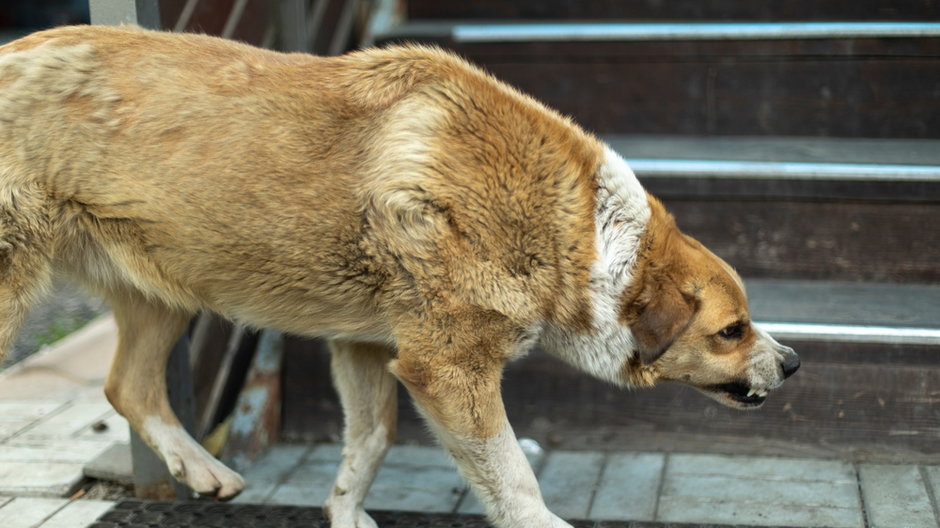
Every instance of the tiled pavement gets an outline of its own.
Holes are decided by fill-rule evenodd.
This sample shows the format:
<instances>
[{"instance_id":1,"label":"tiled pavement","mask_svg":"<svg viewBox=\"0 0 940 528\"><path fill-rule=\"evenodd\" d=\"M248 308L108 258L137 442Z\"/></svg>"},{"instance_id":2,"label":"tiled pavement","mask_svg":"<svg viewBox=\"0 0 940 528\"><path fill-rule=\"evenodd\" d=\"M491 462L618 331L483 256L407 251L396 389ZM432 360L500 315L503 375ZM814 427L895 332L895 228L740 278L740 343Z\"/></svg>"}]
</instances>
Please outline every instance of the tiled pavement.
<instances>
[{"instance_id":1,"label":"tiled pavement","mask_svg":"<svg viewBox=\"0 0 940 528\"><path fill-rule=\"evenodd\" d=\"M938 527L935 495L940 489L940 466L854 464L831 460L673 453L595 452L553 451L529 457L537 471L544 496L551 509L565 518L768 526L914 528ZM464 487L440 449L412 446L393 447L366 502L366 509L435 512L482 513L479 505ZM245 474L250 486L235 502L319 506L327 494L339 457L340 447L335 445L281 446L269 452Z\"/></svg>"},{"instance_id":2,"label":"tiled pavement","mask_svg":"<svg viewBox=\"0 0 940 528\"><path fill-rule=\"evenodd\" d=\"M829 460L675 453L541 451L530 443L530 463L536 468L546 501L557 514L570 518L768 526L908 528L938 527L939 466L855 464ZM127 442L127 424L111 410L100 390L114 344L113 321L104 318L60 345L0 374L0 528L78 528L86 526L112 506L110 502L70 497L82 479L84 464L114 445ZM480 504L469 494L444 453L435 447L395 446L389 454L366 502L367 509L431 512L481 513ZM246 474L248 488L235 502L319 506L327 494L339 460L339 445L294 446L282 445L268 452Z\"/></svg>"}]
</instances>

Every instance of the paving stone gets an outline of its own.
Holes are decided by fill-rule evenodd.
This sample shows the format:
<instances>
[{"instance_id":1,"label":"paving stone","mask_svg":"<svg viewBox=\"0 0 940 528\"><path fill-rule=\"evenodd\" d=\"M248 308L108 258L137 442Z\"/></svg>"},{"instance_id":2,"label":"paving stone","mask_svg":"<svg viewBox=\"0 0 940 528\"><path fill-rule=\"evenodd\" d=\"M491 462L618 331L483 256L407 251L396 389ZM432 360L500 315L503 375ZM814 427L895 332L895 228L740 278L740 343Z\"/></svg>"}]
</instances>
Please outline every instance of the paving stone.
<instances>
[{"instance_id":1,"label":"paving stone","mask_svg":"<svg viewBox=\"0 0 940 528\"><path fill-rule=\"evenodd\" d=\"M246 486L242 493L233 500L237 503L263 503L267 501L282 482L286 480L293 470L301 466L304 458L311 450L310 446L298 445L282 445L271 448L255 461L249 469L242 474L246 481Z\"/></svg>"},{"instance_id":2,"label":"paving stone","mask_svg":"<svg viewBox=\"0 0 940 528\"><path fill-rule=\"evenodd\" d=\"M91 500L77 500L69 503L37 528L80 528L90 525L104 513L112 508L115 503L111 501Z\"/></svg>"},{"instance_id":3,"label":"paving stone","mask_svg":"<svg viewBox=\"0 0 940 528\"><path fill-rule=\"evenodd\" d=\"M317 446L287 478L283 484L277 486L267 502L275 504L286 504L310 506L321 506L329 494L339 466L338 450L321 449L322 446Z\"/></svg>"},{"instance_id":4,"label":"paving stone","mask_svg":"<svg viewBox=\"0 0 940 528\"><path fill-rule=\"evenodd\" d=\"M28 495L48 497L60 497L70 494L84 478L82 463L47 463L25 462L5 462L0 465L0 494L19 495Z\"/></svg>"},{"instance_id":5,"label":"paving stone","mask_svg":"<svg viewBox=\"0 0 940 528\"><path fill-rule=\"evenodd\" d=\"M662 496L685 497L730 501L771 503L799 507L825 507L858 509L859 505L857 482L836 482L797 480L770 480L765 478L683 475L668 475L662 491Z\"/></svg>"},{"instance_id":6,"label":"paving stone","mask_svg":"<svg viewBox=\"0 0 940 528\"><path fill-rule=\"evenodd\" d=\"M377 510L393 510L417 512L450 512L454 510L464 491L463 483L453 467L399 465L390 463L381 468L365 501L365 508Z\"/></svg>"},{"instance_id":7,"label":"paving stone","mask_svg":"<svg viewBox=\"0 0 940 528\"><path fill-rule=\"evenodd\" d=\"M669 473L685 473L703 475L707 474L733 476L745 476L757 478L816 480L830 481L834 480L847 481L855 481L855 474L853 466L844 462L828 460L772 457L728 455L680 454L670 454Z\"/></svg>"},{"instance_id":8,"label":"paving stone","mask_svg":"<svg viewBox=\"0 0 940 528\"><path fill-rule=\"evenodd\" d=\"M91 457L95 457L102 453L108 448L108 444L76 440L63 440L59 439L40 443L33 442L21 444L17 443L0 444L0 463L13 462L30 462L45 463L49 462L72 463L84 463Z\"/></svg>"},{"instance_id":9,"label":"paving stone","mask_svg":"<svg viewBox=\"0 0 940 528\"><path fill-rule=\"evenodd\" d=\"M393 465L417 467L431 467L452 468L456 467L445 450L439 447L428 446L396 445L391 447L384 460L384 465Z\"/></svg>"},{"instance_id":10,"label":"paving stone","mask_svg":"<svg viewBox=\"0 0 940 528\"><path fill-rule=\"evenodd\" d=\"M105 419L113 415L113 410L107 403L93 402L79 402L59 409L56 413L50 415L15 436L15 440L19 442L40 441L51 439L74 437L91 429L91 425L101 419Z\"/></svg>"},{"instance_id":11,"label":"paving stone","mask_svg":"<svg viewBox=\"0 0 940 528\"><path fill-rule=\"evenodd\" d=\"M664 496L660 498L658 520L664 522L764 526L788 526L806 528L815 527L838 528L863 528L863 522L860 510L840 508L803 508L791 505L778 505L755 502L709 500L696 498Z\"/></svg>"},{"instance_id":12,"label":"paving stone","mask_svg":"<svg viewBox=\"0 0 940 528\"><path fill-rule=\"evenodd\" d=\"M0 525L4 528L34 528L50 517L68 503L67 499L59 499L28 497L17 497L0 508Z\"/></svg>"},{"instance_id":13,"label":"paving stone","mask_svg":"<svg viewBox=\"0 0 940 528\"><path fill-rule=\"evenodd\" d=\"M927 476L928 483L932 490L932 494L935 500L936 501L940 501L940 466L927 466L924 468ZM940 504L935 504L936 507L940 508Z\"/></svg>"},{"instance_id":14,"label":"paving stone","mask_svg":"<svg viewBox=\"0 0 940 528\"><path fill-rule=\"evenodd\" d=\"M246 482L245 487L241 493L231 501L235 504L264 504L270 501L272 496L280 484L272 482Z\"/></svg>"},{"instance_id":15,"label":"paving stone","mask_svg":"<svg viewBox=\"0 0 940 528\"><path fill-rule=\"evenodd\" d=\"M592 519L653 521L655 515L656 501L666 456L659 453L616 453L609 456L589 515Z\"/></svg>"},{"instance_id":16,"label":"paving stone","mask_svg":"<svg viewBox=\"0 0 940 528\"><path fill-rule=\"evenodd\" d=\"M88 425L80 428L74 438L94 441L109 442L130 443L130 427L126 419L113 411L102 416L88 423ZM99 421L104 427L103 429L97 429L91 426Z\"/></svg>"},{"instance_id":17,"label":"paving stone","mask_svg":"<svg viewBox=\"0 0 940 528\"><path fill-rule=\"evenodd\" d=\"M130 444L126 443L115 443L105 449L97 456L84 464L83 470L86 476L93 478L129 485L133 483L133 461ZM93 444L97 442L87 442Z\"/></svg>"},{"instance_id":18,"label":"paving stone","mask_svg":"<svg viewBox=\"0 0 940 528\"><path fill-rule=\"evenodd\" d=\"M63 406L66 402L58 401L36 400L8 400L0 402L0 443L36 423L46 416Z\"/></svg>"},{"instance_id":19,"label":"paving stone","mask_svg":"<svg viewBox=\"0 0 940 528\"><path fill-rule=\"evenodd\" d=\"M305 461L328 461L338 463L342 456L342 445L338 444L320 444L313 447L305 457Z\"/></svg>"},{"instance_id":20,"label":"paving stone","mask_svg":"<svg viewBox=\"0 0 940 528\"><path fill-rule=\"evenodd\" d=\"M279 445L268 450L259 457L243 475L248 482L283 482L290 473L301 465L306 455L311 452L311 447L304 445Z\"/></svg>"},{"instance_id":21,"label":"paving stone","mask_svg":"<svg viewBox=\"0 0 940 528\"><path fill-rule=\"evenodd\" d=\"M804 526L861 527L862 519L854 471L851 465L834 461L738 456L702 455L672 455L669 459L659 503L658 520L673 522L697 522L733 524Z\"/></svg>"},{"instance_id":22,"label":"paving stone","mask_svg":"<svg viewBox=\"0 0 940 528\"><path fill-rule=\"evenodd\" d=\"M0 400L21 399L54 399L65 402L91 389L100 392L117 344L117 330L112 316L104 316L62 340L0 373Z\"/></svg>"},{"instance_id":23,"label":"paving stone","mask_svg":"<svg viewBox=\"0 0 940 528\"><path fill-rule=\"evenodd\" d=\"M448 455L441 448L421 446L393 446L388 452L365 502L365 507L369 509L423 512L449 512L454 510L464 491L463 483Z\"/></svg>"},{"instance_id":24,"label":"paving stone","mask_svg":"<svg viewBox=\"0 0 940 528\"><path fill-rule=\"evenodd\" d=\"M539 477L539 481L543 497L549 509L562 518L586 518L591 506L591 500L599 481L605 458L603 453L595 452L553 451L548 455Z\"/></svg>"},{"instance_id":25,"label":"paving stone","mask_svg":"<svg viewBox=\"0 0 940 528\"><path fill-rule=\"evenodd\" d=\"M866 464L858 466L861 480L861 486L871 528L894 528L902 526L906 528L934 528L938 526L924 481L917 466L907 465L881 465Z\"/></svg>"}]
</instances>

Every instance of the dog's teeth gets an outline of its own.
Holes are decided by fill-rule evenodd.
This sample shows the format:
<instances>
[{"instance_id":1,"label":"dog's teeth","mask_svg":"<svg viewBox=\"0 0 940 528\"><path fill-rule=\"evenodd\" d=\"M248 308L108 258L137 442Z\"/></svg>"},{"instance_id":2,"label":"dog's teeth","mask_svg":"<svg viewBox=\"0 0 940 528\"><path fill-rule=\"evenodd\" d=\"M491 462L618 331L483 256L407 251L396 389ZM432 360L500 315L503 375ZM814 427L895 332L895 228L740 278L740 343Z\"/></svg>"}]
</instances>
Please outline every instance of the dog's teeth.
<instances>
[{"instance_id":1,"label":"dog's teeth","mask_svg":"<svg viewBox=\"0 0 940 528\"><path fill-rule=\"evenodd\" d=\"M763 390L758 391L756 394L761 397L766 397L769 391L761 389Z\"/></svg>"},{"instance_id":2,"label":"dog's teeth","mask_svg":"<svg viewBox=\"0 0 940 528\"><path fill-rule=\"evenodd\" d=\"M751 388L749 392L747 393L747 397L751 397L752 396L757 392L756 389L752 388Z\"/></svg>"}]
</instances>

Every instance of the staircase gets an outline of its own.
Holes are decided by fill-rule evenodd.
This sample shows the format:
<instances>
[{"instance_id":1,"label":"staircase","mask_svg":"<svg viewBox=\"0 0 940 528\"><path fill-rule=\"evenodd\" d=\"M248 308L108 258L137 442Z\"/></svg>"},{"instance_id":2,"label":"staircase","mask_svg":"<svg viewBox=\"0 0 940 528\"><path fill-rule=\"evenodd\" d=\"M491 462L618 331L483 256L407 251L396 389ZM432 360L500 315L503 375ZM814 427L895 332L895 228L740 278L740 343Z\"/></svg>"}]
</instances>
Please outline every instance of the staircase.
<instances>
[{"instance_id":1,"label":"staircase","mask_svg":"<svg viewBox=\"0 0 940 528\"><path fill-rule=\"evenodd\" d=\"M387 19L373 34L376 43L425 42L452 49L594 131L628 159L647 189L664 200L682 227L736 267L747 280L754 318L801 353L803 368L756 413L730 411L683 387L663 387L650 391L620 392L580 375L539 352L510 367L504 387L509 413L518 433L553 446L653 450L804 454L863 460L940 460L940 22L938 0L819 2L674 1L578 2L573 0L448 2L409 0L398 20ZM286 436L311 434L289 417L304 405L285 400Z\"/></svg>"}]
</instances>

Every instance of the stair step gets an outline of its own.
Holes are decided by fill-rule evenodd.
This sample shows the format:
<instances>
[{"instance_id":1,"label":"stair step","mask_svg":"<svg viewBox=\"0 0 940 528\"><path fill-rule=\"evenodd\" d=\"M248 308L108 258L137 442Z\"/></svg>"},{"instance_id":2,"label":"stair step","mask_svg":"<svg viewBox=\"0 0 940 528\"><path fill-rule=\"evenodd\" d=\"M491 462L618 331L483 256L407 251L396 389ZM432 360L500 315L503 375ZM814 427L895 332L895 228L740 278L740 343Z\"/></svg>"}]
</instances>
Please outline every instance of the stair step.
<instances>
[{"instance_id":1,"label":"stair step","mask_svg":"<svg viewBox=\"0 0 940 528\"><path fill-rule=\"evenodd\" d=\"M680 0L665 2L658 0L625 1L621 0L594 0L590 1L552 0L534 2L529 0L476 0L472 2L442 2L438 0L408 0L407 13L411 19L485 18L517 20L522 19L592 19L675 20L766 20L770 21L791 20L940 20L940 4L931 0L898 0L890 2L875 0L858 0L851 2L760 2Z\"/></svg>"},{"instance_id":2,"label":"stair step","mask_svg":"<svg viewBox=\"0 0 940 528\"><path fill-rule=\"evenodd\" d=\"M652 390L622 391L579 372L538 350L508 365L502 385L507 412L517 434L537 439L541 444L570 449L623 449L630 445L659 450L686 450L691 446L715 453L730 449L771 454L813 453L820 456L862 460L940 460L936 408L940 382L940 285L861 284L831 281L746 280L754 319L783 343L796 348L804 366L776 392L759 412L746 413L730 410L686 387L666 382ZM294 341L287 346L285 364L284 436L293 440L310 440L338 434L342 429L336 396L330 387L329 355L310 352L322 344ZM427 441L426 427L405 397L400 399L400 439Z\"/></svg>"},{"instance_id":3,"label":"stair step","mask_svg":"<svg viewBox=\"0 0 940 528\"><path fill-rule=\"evenodd\" d=\"M776 137L768 138L726 137L644 136L609 135L602 138L625 158L650 192L659 197L696 197L727 198L758 197L801 198L817 200L864 200L873 201L940 202L940 140L886 140Z\"/></svg>"},{"instance_id":4,"label":"stair step","mask_svg":"<svg viewBox=\"0 0 940 528\"><path fill-rule=\"evenodd\" d=\"M776 162L820 164L900 165L919 171L921 167L929 167L931 171L940 166L940 140L796 137L790 136L763 137L743 136L610 135L601 136L610 145L628 158L642 158L659 159Z\"/></svg>"},{"instance_id":5,"label":"stair step","mask_svg":"<svg viewBox=\"0 0 940 528\"><path fill-rule=\"evenodd\" d=\"M940 74L940 23L769 24L488 24L470 21L410 22L393 28L379 38L380 42L427 42L451 48L506 81L568 115L592 131L604 134L665 134L940 139L940 99L935 95Z\"/></svg>"},{"instance_id":6,"label":"stair step","mask_svg":"<svg viewBox=\"0 0 940 528\"><path fill-rule=\"evenodd\" d=\"M929 140L873 140L869 139L642 136L613 135L602 138L627 159L647 191L663 200L682 228L735 266L741 273L755 278L820 279L906 283L940 283L940 229L933 228L940 214L940 142Z\"/></svg>"},{"instance_id":7,"label":"stair step","mask_svg":"<svg viewBox=\"0 0 940 528\"><path fill-rule=\"evenodd\" d=\"M750 279L746 282L753 319L767 331L782 341L860 343L895 345L917 345L937 347L940 354L940 285L857 283L801 280L791 281Z\"/></svg>"}]
</instances>

